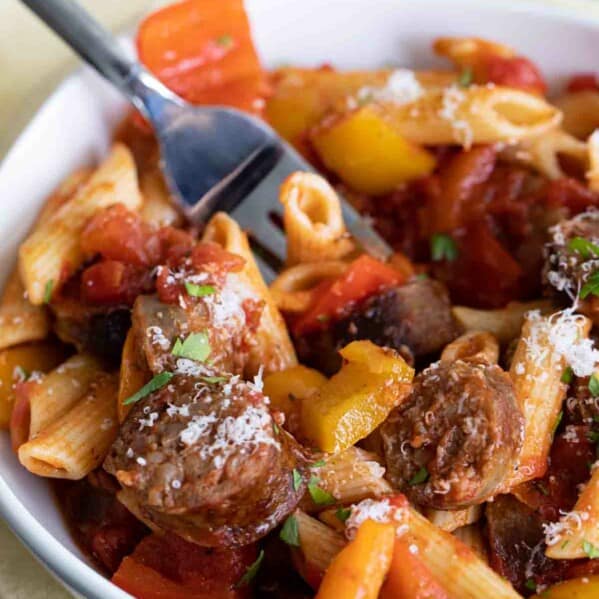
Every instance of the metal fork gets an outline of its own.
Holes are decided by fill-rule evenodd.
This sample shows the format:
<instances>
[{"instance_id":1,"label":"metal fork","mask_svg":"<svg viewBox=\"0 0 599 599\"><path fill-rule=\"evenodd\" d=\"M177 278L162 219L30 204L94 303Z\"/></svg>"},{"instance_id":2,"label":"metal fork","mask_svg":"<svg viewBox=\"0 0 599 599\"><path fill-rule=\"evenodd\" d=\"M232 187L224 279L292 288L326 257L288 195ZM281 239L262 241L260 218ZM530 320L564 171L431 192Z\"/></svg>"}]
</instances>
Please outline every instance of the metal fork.
<instances>
[{"instance_id":1,"label":"metal fork","mask_svg":"<svg viewBox=\"0 0 599 599\"><path fill-rule=\"evenodd\" d=\"M138 62L128 57L113 37L80 6L71 0L21 0L27 6L106 79L119 88L152 125L160 144L162 169L172 194L187 218L192 222L204 222L214 213L221 210L230 213L250 235L261 252L257 257L266 280L272 280L285 257L285 238L277 222L282 210L278 200L279 186L289 174L296 171L314 171L313 167L263 122L240 111L224 107L192 106L170 91ZM348 229L365 251L379 258L387 258L391 252L389 246L347 202L342 199L342 211Z\"/></svg>"}]
</instances>

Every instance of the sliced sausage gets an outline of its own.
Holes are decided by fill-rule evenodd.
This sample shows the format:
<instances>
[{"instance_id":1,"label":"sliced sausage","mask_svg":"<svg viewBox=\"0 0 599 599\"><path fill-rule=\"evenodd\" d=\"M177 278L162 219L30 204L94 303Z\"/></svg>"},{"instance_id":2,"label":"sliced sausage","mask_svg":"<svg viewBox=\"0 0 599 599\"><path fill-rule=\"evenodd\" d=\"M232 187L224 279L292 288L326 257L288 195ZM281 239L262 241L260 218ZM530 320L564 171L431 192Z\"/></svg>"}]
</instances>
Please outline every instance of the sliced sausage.
<instances>
[{"instance_id":1,"label":"sliced sausage","mask_svg":"<svg viewBox=\"0 0 599 599\"><path fill-rule=\"evenodd\" d=\"M522 442L523 430L523 418L517 404L512 382L507 374L500 367L479 361L458 360L452 363L441 361L430 366L415 378L412 393L405 403L394 411L381 428L388 479L407 494L415 503L440 509L451 509L480 503L492 496L504 478L512 469Z\"/></svg>"},{"instance_id":2,"label":"sliced sausage","mask_svg":"<svg viewBox=\"0 0 599 599\"><path fill-rule=\"evenodd\" d=\"M176 374L168 384L134 406L123 425L104 465L105 469L116 476L124 491L123 499L149 526L174 532L188 540L206 546L242 545L250 543L265 535L276 526L295 508L305 489L304 483L299 484L293 471L304 473L306 461L296 441L275 424L262 394L254 384L241 382L238 376L216 383L209 383L200 377Z\"/></svg>"},{"instance_id":3,"label":"sliced sausage","mask_svg":"<svg viewBox=\"0 0 599 599\"><path fill-rule=\"evenodd\" d=\"M459 328L452 315L450 302L446 288L440 283L432 279L421 279L417 278L403 285L395 287L372 297L354 310L347 318L332 324L327 331L314 333L296 340L298 352L301 361L317 367L330 374L338 370L341 362L337 351L350 342L356 340L369 339L378 345L394 348L410 361L411 356L417 358L438 352L459 334Z\"/></svg>"}]
</instances>

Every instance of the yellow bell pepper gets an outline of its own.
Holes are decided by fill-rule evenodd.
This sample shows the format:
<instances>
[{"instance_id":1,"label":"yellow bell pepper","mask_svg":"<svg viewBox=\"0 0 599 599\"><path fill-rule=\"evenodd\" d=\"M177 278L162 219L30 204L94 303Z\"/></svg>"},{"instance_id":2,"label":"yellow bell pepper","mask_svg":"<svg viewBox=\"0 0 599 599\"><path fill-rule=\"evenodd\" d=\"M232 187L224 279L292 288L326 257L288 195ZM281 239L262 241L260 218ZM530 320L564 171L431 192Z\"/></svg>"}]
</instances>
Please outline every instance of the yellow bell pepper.
<instances>
[{"instance_id":1,"label":"yellow bell pepper","mask_svg":"<svg viewBox=\"0 0 599 599\"><path fill-rule=\"evenodd\" d=\"M13 390L14 383L34 371L47 372L57 366L66 359L68 354L65 346L54 342L40 342L16 346L0 351L0 429L8 427L15 398Z\"/></svg>"},{"instance_id":2,"label":"yellow bell pepper","mask_svg":"<svg viewBox=\"0 0 599 599\"><path fill-rule=\"evenodd\" d=\"M390 565L395 541L395 526L390 523L382 523L367 519L359 528L355 537L335 558L327 570L315 599L376 599Z\"/></svg>"},{"instance_id":3,"label":"yellow bell pepper","mask_svg":"<svg viewBox=\"0 0 599 599\"><path fill-rule=\"evenodd\" d=\"M270 398L270 407L285 414L288 429L293 433L297 432L302 401L317 391L327 382L327 378L318 371L301 365L297 365L282 371L273 373L265 377L263 393Z\"/></svg>"},{"instance_id":4,"label":"yellow bell pepper","mask_svg":"<svg viewBox=\"0 0 599 599\"><path fill-rule=\"evenodd\" d=\"M353 445L359 440L370 434L407 395L414 372L397 352L379 347L368 340L352 342L339 352L346 361L341 370L322 386L319 391L302 402L301 425L303 435L324 452L339 452Z\"/></svg>"},{"instance_id":5,"label":"yellow bell pepper","mask_svg":"<svg viewBox=\"0 0 599 599\"><path fill-rule=\"evenodd\" d=\"M360 192L377 195L388 193L402 183L429 174L434 168L436 162L434 156L423 148L408 141L371 105L366 105L331 122L327 121L312 132L311 141L324 164L352 188Z\"/></svg>"},{"instance_id":6,"label":"yellow bell pepper","mask_svg":"<svg viewBox=\"0 0 599 599\"><path fill-rule=\"evenodd\" d=\"M565 581L557 584L545 590L540 594L534 596L534 598L553 599L596 599L599 595L599 575L578 578Z\"/></svg>"}]
</instances>

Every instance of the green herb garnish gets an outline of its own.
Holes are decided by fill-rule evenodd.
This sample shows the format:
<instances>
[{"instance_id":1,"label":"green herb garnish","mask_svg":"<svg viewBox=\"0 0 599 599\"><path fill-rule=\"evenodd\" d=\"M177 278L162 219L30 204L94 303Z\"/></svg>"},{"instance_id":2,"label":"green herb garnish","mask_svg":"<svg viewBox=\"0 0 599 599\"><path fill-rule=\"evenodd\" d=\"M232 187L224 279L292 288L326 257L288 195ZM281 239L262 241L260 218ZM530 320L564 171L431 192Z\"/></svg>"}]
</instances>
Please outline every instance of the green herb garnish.
<instances>
[{"instance_id":1,"label":"green herb garnish","mask_svg":"<svg viewBox=\"0 0 599 599\"><path fill-rule=\"evenodd\" d=\"M580 298L584 299L590 295L599 295L599 271L596 271L588 277L585 283L582 287L580 293Z\"/></svg>"},{"instance_id":2,"label":"green herb garnish","mask_svg":"<svg viewBox=\"0 0 599 599\"><path fill-rule=\"evenodd\" d=\"M315 317L318 322L324 323L328 322L330 319L331 318L327 315L325 314L321 314Z\"/></svg>"},{"instance_id":3,"label":"green herb garnish","mask_svg":"<svg viewBox=\"0 0 599 599\"><path fill-rule=\"evenodd\" d=\"M562 549L565 549L569 543L569 541L567 540L563 542L561 546Z\"/></svg>"},{"instance_id":4,"label":"green herb garnish","mask_svg":"<svg viewBox=\"0 0 599 599\"><path fill-rule=\"evenodd\" d=\"M130 405L135 403L150 394L161 388L169 382L173 378L174 374L170 372L163 372L156 375L138 391L123 402L124 405Z\"/></svg>"},{"instance_id":5,"label":"green herb garnish","mask_svg":"<svg viewBox=\"0 0 599 599\"><path fill-rule=\"evenodd\" d=\"M293 487L295 491L298 491L301 486L303 480L301 474L297 469L293 469L292 473L293 479Z\"/></svg>"},{"instance_id":6,"label":"green herb garnish","mask_svg":"<svg viewBox=\"0 0 599 599\"><path fill-rule=\"evenodd\" d=\"M411 486L414 486L423 483L427 481L429 477L429 473L426 467L422 466L407 483Z\"/></svg>"},{"instance_id":7,"label":"green herb garnish","mask_svg":"<svg viewBox=\"0 0 599 599\"><path fill-rule=\"evenodd\" d=\"M461 72L458 78L458 83L460 87L467 87L471 85L473 81L473 70L469 67L465 67Z\"/></svg>"},{"instance_id":8,"label":"green herb garnish","mask_svg":"<svg viewBox=\"0 0 599 599\"><path fill-rule=\"evenodd\" d=\"M574 237L569 241L568 245L568 249L575 252L579 253L584 259L589 259L594 255L599 257L599 246L582 237Z\"/></svg>"},{"instance_id":9,"label":"green herb garnish","mask_svg":"<svg viewBox=\"0 0 599 599\"><path fill-rule=\"evenodd\" d=\"M227 34L220 36L216 39L216 42L219 46L224 47L229 47L233 44L233 39L231 35Z\"/></svg>"},{"instance_id":10,"label":"green herb garnish","mask_svg":"<svg viewBox=\"0 0 599 599\"><path fill-rule=\"evenodd\" d=\"M296 516L291 514L287 519L283 525L279 534L279 538L286 543L291 546L300 547L299 534L299 530Z\"/></svg>"},{"instance_id":11,"label":"green herb garnish","mask_svg":"<svg viewBox=\"0 0 599 599\"><path fill-rule=\"evenodd\" d=\"M560 411L557 417L552 430L552 436L554 436L563 418L563 411L564 410Z\"/></svg>"},{"instance_id":12,"label":"green herb garnish","mask_svg":"<svg viewBox=\"0 0 599 599\"><path fill-rule=\"evenodd\" d=\"M443 261L441 260L454 261L458 256L458 251L457 246L453 238L447 234L437 233L432 236L430 240L430 250L432 261Z\"/></svg>"},{"instance_id":13,"label":"green herb garnish","mask_svg":"<svg viewBox=\"0 0 599 599\"><path fill-rule=\"evenodd\" d=\"M572 382L573 376L573 371L571 367L567 366L562 374L561 379L560 377L561 382L566 383L564 384L569 384Z\"/></svg>"},{"instance_id":14,"label":"green herb garnish","mask_svg":"<svg viewBox=\"0 0 599 599\"><path fill-rule=\"evenodd\" d=\"M273 429L274 433L278 435L280 431L279 427L278 426L274 421L273 423Z\"/></svg>"},{"instance_id":15,"label":"green herb garnish","mask_svg":"<svg viewBox=\"0 0 599 599\"><path fill-rule=\"evenodd\" d=\"M200 376L201 380L209 384L215 384L227 381L227 377L221 376Z\"/></svg>"},{"instance_id":16,"label":"green herb garnish","mask_svg":"<svg viewBox=\"0 0 599 599\"><path fill-rule=\"evenodd\" d=\"M54 285L54 281L53 279L49 279L46 283L45 285L43 299L43 303L45 304L49 304L52 298L52 296Z\"/></svg>"},{"instance_id":17,"label":"green herb garnish","mask_svg":"<svg viewBox=\"0 0 599 599\"><path fill-rule=\"evenodd\" d=\"M590 559L594 559L599 558L599 548L590 542L585 540L582 545L583 551Z\"/></svg>"},{"instance_id":18,"label":"green herb garnish","mask_svg":"<svg viewBox=\"0 0 599 599\"><path fill-rule=\"evenodd\" d=\"M595 397L599 395L599 378L594 374L589 378L588 388L592 396Z\"/></svg>"},{"instance_id":19,"label":"green herb garnish","mask_svg":"<svg viewBox=\"0 0 599 599\"><path fill-rule=\"evenodd\" d=\"M247 585L254 579L257 574L259 570L265 554L262 548L256 560L247 568L245 573L240 580L236 583L235 588Z\"/></svg>"},{"instance_id":20,"label":"green herb garnish","mask_svg":"<svg viewBox=\"0 0 599 599\"><path fill-rule=\"evenodd\" d=\"M312 476L308 484L308 490L311 497L313 501L316 505L329 505L334 504L336 500L334 496L323 489L319 486L320 480Z\"/></svg>"},{"instance_id":21,"label":"green herb garnish","mask_svg":"<svg viewBox=\"0 0 599 599\"><path fill-rule=\"evenodd\" d=\"M311 464L311 468L319 468L324 466L326 462L325 461L324 459L321 459Z\"/></svg>"},{"instance_id":22,"label":"green herb garnish","mask_svg":"<svg viewBox=\"0 0 599 599\"><path fill-rule=\"evenodd\" d=\"M544 495L547 496L549 495L549 491L545 485L542 481L537 481L535 485L538 490Z\"/></svg>"},{"instance_id":23,"label":"green herb garnish","mask_svg":"<svg viewBox=\"0 0 599 599\"><path fill-rule=\"evenodd\" d=\"M349 508L340 507L335 511L335 516L343 523L345 523L348 518L350 517L351 513L351 509Z\"/></svg>"},{"instance_id":24,"label":"green herb garnish","mask_svg":"<svg viewBox=\"0 0 599 599\"><path fill-rule=\"evenodd\" d=\"M536 591L537 586L536 582L532 579L527 579L524 586L525 586L525 588L532 591Z\"/></svg>"},{"instance_id":25,"label":"green herb garnish","mask_svg":"<svg viewBox=\"0 0 599 599\"><path fill-rule=\"evenodd\" d=\"M202 297L214 294L216 292L216 288L211 285L198 285L187 281L184 283L186 291L189 296L196 297Z\"/></svg>"},{"instance_id":26,"label":"green herb garnish","mask_svg":"<svg viewBox=\"0 0 599 599\"><path fill-rule=\"evenodd\" d=\"M208 334L205 332L201 332L197 333L192 333L182 342L178 337L171 352L173 356L191 359L200 362L204 362L209 356L211 352L211 348Z\"/></svg>"}]
</instances>

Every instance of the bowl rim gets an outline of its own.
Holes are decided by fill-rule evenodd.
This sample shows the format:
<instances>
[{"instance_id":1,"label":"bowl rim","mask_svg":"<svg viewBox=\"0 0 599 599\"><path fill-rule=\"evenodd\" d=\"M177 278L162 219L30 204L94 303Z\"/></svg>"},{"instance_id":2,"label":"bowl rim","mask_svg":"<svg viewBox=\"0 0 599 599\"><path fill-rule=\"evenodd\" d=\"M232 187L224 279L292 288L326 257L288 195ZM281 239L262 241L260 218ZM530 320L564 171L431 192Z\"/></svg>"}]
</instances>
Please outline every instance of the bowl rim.
<instances>
[{"instance_id":1,"label":"bowl rim","mask_svg":"<svg viewBox=\"0 0 599 599\"><path fill-rule=\"evenodd\" d=\"M69 591L75 595L91 599L123 599L132 598L129 594L115 585L82 559L63 546L61 542L49 532L25 506L4 479L0 471L0 516L37 561ZM482 6L479 0L455 0L467 10L471 8L478 10L498 10L508 13L538 15L585 27L596 28L599 34L599 6L587 0L576 0L572 3L565 0L551 0L551 4L545 4L540 0L487 0ZM62 79L41 104L33 116L16 137L0 162L0 177L12 164L35 131L36 125L50 109L65 87L81 77L84 67L80 66ZM268 4L269 0L249 0L247 4ZM423 4L439 4L439 0L419 0ZM587 14L581 12L585 7L594 9ZM398 5L405 0L397 0Z\"/></svg>"}]
</instances>

